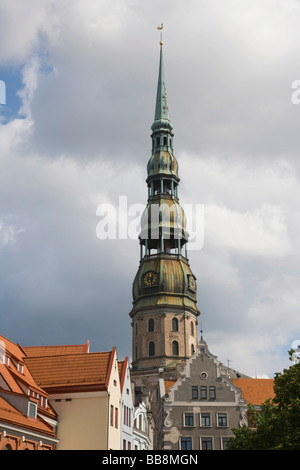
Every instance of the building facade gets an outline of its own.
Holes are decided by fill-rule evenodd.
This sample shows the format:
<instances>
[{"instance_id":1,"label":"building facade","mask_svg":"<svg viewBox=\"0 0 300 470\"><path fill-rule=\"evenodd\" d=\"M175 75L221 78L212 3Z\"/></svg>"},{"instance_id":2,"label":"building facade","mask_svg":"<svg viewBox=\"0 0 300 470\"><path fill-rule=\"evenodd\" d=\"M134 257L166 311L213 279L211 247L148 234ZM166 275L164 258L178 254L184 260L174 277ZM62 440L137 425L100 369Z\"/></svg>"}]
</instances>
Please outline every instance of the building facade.
<instances>
[{"instance_id":1,"label":"building facade","mask_svg":"<svg viewBox=\"0 0 300 470\"><path fill-rule=\"evenodd\" d=\"M176 383L160 379L160 392L161 396L158 429L158 448L166 450L225 450L228 439L233 436L232 428L238 428L244 425L248 425L247 416L247 404L242 395L242 391L230 379L230 370L217 360L217 357L211 354L205 341L201 338L198 344L195 354L188 359Z\"/></svg>"},{"instance_id":2,"label":"building facade","mask_svg":"<svg viewBox=\"0 0 300 470\"><path fill-rule=\"evenodd\" d=\"M120 450L131 450L134 448L133 443L133 434L134 412L134 403L133 399L131 379L128 359L127 356L123 362L119 361L119 374L120 378L121 398L121 435Z\"/></svg>"},{"instance_id":3,"label":"building facade","mask_svg":"<svg viewBox=\"0 0 300 470\"><path fill-rule=\"evenodd\" d=\"M56 450L58 442L56 431L58 418L56 413L49 402L49 397L46 391L39 386L32 376L24 361L24 352L20 345L16 344L4 337L0 335L0 450Z\"/></svg>"},{"instance_id":4,"label":"building facade","mask_svg":"<svg viewBox=\"0 0 300 470\"><path fill-rule=\"evenodd\" d=\"M57 433L59 441L57 445L57 450L120 450L121 436L121 392L118 359L116 348L106 352L88 353L84 351L74 353L74 346L59 346L57 347L46 347L48 355L41 353L41 348L29 348L25 348L28 354L24 360L34 378L48 393L50 402L58 417Z\"/></svg>"}]
</instances>

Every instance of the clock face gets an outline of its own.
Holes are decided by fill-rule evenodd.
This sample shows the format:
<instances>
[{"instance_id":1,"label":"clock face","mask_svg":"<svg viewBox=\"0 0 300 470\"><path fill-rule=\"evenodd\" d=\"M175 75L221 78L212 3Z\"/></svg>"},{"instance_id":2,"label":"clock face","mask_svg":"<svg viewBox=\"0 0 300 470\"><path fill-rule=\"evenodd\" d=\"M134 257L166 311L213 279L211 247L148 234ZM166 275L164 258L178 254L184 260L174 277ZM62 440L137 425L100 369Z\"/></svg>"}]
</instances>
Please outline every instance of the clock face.
<instances>
[{"instance_id":1,"label":"clock face","mask_svg":"<svg viewBox=\"0 0 300 470\"><path fill-rule=\"evenodd\" d=\"M194 290L192 291L196 291L196 283L195 279L191 274L189 277L189 289Z\"/></svg>"},{"instance_id":2,"label":"clock face","mask_svg":"<svg viewBox=\"0 0 300 470\"><path fill-rule=\"evenodd\" d=\"M143 281L145 286L152 286L156 284L158 279L157 273L156 273L152 271L148 271L143 277Z\"/></svg>"}]
</instances>

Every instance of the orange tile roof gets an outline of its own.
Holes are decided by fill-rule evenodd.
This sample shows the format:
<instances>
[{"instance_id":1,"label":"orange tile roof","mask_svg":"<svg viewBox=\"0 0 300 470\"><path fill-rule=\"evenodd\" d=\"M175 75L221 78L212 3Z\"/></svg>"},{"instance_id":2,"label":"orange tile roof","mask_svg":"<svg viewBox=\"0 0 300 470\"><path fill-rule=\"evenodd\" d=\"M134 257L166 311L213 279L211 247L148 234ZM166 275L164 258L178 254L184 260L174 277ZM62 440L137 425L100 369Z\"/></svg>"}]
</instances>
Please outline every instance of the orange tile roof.
<instances>
[{"instance_id":1,"label":"orange tile roof","mask_svg":"<svg viewBox=\"0 0 300 470\"><path fill-rule=\"evenodd\" d=\"M168 389L172 386L173 386L176 381L172 380L174 381L169 380L165 380L164 383L165 387L165 391L166 395L168 393Z\"/></svg>"},{"instance_id":2,"label":"orange tile roof","mask_svg":"<svg viewBox=\"0 0 300 470\"><path fill-rule=\"evenodd\" d=\"M1 368L0 372L5 381L12 391L20 392L19 391L20 388L18 384L23 383L28 387L42 394L46 395L44 391L37 385L33 378L24 361L24 352L20 346L16 344L4 337L0 335L0 340L4 346L5 350L5 355L11 358L8 366L0 363ZM17 363L21 363L23 366L23 373L19 372L16 366Z\"/></svg>"},{"instance_id":3,"label":"orange tile roof","mask_svg":"<svg viewBox=\"0 0 300 470\"><path fill-rule=\"evenodd\" d=\"M21 346L0 335L1 347L1 355L6 358L4 362L0 360L0 376L1 380L0 391L0 421L32 429L41 433L54 436L53 427L46 423L40 415L47 416L56 420L57 415L48 402L44 402L42 407L37 396L48 398L48 394L40 387L36 383L33 378L24 361L25 354ZM30 396L38 405L39 414L36 419L30 418L16 409L11 403L18 403L20 399L26 398L28 400ZM33 398L32 392L38 394ZM8 397L12 397L15 402L11 401ZM20 364L23 370L17 368Z\"/></svg>"},{"instance_id":4,"label":"orange tile roof","mask_svg":"<svg viewBox=\"0 0 300 470\"><path fill-rule=\"evenodd\" d=\"M24 353L20 345L16 344L9 340L5 337L1 335L0 336L0 340L4 345L6 353L7 352L9 352L9 354L20 361L24 360L23 359Z\"/></svg>"},{"instance_id":5,"label":"orange tile roof","mask_svg":"<svg viewBox=\"0 0 300 470\"><path fill-rule=\"evenodd\" d=\"M72 354L57 356L26 357L25 361L34 378L38 384L47 391L50 391L59 388L82 387L86 388L93 386L99 389L106 389L108 376L110 372L111 362L115 347L113 351L84 354Z\"/></svg>"},{"instance_id":6,"label":"orange tile roof","mask_svg":"<svg viewBox=\"0 0 300 470\"><path fill-rule=\"evenodd\" d=\"M38 417L35 419L27 417L20 412L2 397L0 395L0 417L1 421L15 425L21 426L21 427L41 432L50 436L54 436L54 429L45 421Z\"/></svg>"},{"instance_id":7,"label":"orange tile roof","mask_svg":"<svg viewBox=\"0 0 300 470\"><path fill-rule=\"evenodd\" d=\"M256 406L260 405L268 399L274 397L274 379L263 379L241 378L237 379L231 379L231 382L236 386L242 391L242 398L244 398L248 404L256 405Z\"/></svg>"},{"instance_id":8,"label":"orange tile roof","mask_svg":"<svg viewBox=\"0 0 300 470\"><path fill-rule=\"evenodd\" d=\"M72 345L62 345L40 346L28 346L22 348L27 356L33 357L50 356L60 355L77 354L84 354L89 352L89 340L86 344Z\"/></svg>"}]
</instances>

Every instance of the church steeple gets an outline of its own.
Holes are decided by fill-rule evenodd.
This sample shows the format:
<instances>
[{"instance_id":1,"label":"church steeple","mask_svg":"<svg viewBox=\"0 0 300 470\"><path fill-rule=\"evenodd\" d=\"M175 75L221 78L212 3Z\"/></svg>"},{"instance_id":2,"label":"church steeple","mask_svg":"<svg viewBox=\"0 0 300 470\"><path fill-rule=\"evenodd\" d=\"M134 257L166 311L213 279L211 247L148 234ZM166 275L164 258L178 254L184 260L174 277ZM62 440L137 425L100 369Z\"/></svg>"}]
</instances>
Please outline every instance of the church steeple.
<instances>
[{"instance_id":1,"label":"church steeple","mask_svg":"<svg viewBox=\"0 0 300 470\"><path fill-rule=\"evenodd\" d=\"M168 128L172 131L172 127L169 116L169 111L167 101L167 97L166 84L164 74L163 51L163 45L161 41L160 48L160 56L159 71L157 89L156 101L155 114L155 118L154 122L152 126L152 131L160 128Z\"/></svg>"},{"instance_id":2,"label":"church steeple","mask_svg":"<svg viewBox=\"0 0 300 470\"><path fill-rule=\"evenodd\" d=\"M173 135L168 106L164 69L162 43L161 41L159 69L154 120L152 127L152 151L147 167L148 202L141 219L140 246L140 265L133 284L133 307L130 313L133 330L133 370L138 374L164 367L173 368L184 361L194 353L197 343L197 317L200 313L197 307L196 279L190 268L186 248L188 240L185 215L179 202L178 191L179 178L178 173L178 163L173 153Z\"/></svg>"}]
</instances>

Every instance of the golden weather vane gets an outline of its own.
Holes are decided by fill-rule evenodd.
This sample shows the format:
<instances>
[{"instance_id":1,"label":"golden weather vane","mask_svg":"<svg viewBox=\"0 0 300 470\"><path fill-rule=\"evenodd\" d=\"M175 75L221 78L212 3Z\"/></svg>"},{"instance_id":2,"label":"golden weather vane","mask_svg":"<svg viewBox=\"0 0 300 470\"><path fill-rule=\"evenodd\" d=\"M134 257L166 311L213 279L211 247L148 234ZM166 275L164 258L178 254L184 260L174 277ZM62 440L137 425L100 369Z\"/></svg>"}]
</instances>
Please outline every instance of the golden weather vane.
<instances>
[{"instance_id":1,"label":"golden weather vane","mask_svg":"<svg viewBox=\"0 0 300 470\"><path fill-rule=\"evenodd\" d=\"M157 29L161 31L161 38L160 45L163 45L162 36L163 23L161 23L161 26L158 26Z\"/></svg>"}]
</instances>

